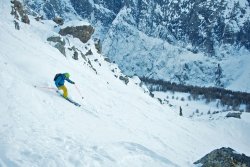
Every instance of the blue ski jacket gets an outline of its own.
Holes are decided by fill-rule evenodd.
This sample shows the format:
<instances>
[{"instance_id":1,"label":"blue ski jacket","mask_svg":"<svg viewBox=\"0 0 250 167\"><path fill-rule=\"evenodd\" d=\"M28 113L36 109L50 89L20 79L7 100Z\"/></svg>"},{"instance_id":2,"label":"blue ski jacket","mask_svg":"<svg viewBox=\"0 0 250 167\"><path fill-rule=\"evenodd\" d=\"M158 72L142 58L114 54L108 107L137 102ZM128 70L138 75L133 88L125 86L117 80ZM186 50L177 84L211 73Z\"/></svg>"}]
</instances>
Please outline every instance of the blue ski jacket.
<instances>
[{"instance_id":1,"label":"blue ski jacket","mask_svg":"<svg viewBox=\"0 0 250 167\"><path fill-rule=\"evenodd\" d=\"M65 80L72 84L74 84L74 82L70 80L70 79L65 76L65 74L60 74L55 81L55 85L58 87L63 86L65 82Z\"/></svg>"}]
</instances>

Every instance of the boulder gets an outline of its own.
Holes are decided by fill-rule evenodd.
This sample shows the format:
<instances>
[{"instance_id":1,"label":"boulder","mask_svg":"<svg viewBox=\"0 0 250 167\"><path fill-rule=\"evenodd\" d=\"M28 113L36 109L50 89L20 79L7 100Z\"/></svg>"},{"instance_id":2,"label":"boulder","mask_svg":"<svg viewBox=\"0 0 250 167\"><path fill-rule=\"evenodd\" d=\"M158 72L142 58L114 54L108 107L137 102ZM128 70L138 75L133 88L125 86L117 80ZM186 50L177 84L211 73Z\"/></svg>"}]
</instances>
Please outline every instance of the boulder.
<instances>
[{"instance_id":1,"label":"boulder","mask_svg":"<svg viewBox=\"0 0 250 167\"><path fill-rule=\"evenodd\" d=\"M89 25L88 26L86 25L82 25L84 26L68 27L64 28L59 31L59 34L64 36L67 35L71 35L76 38L81 39L79 40L83 42L84 43L86 43L91 37L94 32L94 28L93 27Z\"/></svg>"},{"instance_id":2,"label":"boulder","mask_svg":"<svg viewBox=\"0 0 250 167\"><path fill-rule=\"evenodd\" d=\"M57 43L53 46L56 48L65 56L66 56L65 48L65 44L66 44L64 39L63 39L59 36L54 36L47 38L47 41Z\"/></svg>"},{"instance_id":3,"label":"boulder","mask_svg":"<svg viewBox=\"0 0 250 167\"><path fill-rule=\"evenodd\" d=\"M30 24L30 21L28 15L24 14L26 15L23 15L21 20L23 23Z\"/></svg>"},{"instance_id":4,"label":"boulder","mask_svg":"<svg viewBox=\"0 0 250 167\"><path fill-rule=\"evenodd\" d=\"M85 55L86 56L94 55L93 54L93 53L91 49L90 50L89 49Z\"/></svg>"},{"instance_id":5,"label":"boulder","mask_svg":"<svg viewBox=\"0 0 250 167\"><path fill-rule=\"evenodd\" d=\"M241 114L243 113L229 113L225 116L228 118L231 117L240 119L241 118Z\"/></svg>"},{"instance_id":6,"label":"boulder","mask_svg":"<svg viewBox=\"0 0 250 167\"><path fill-rule=\"evenodd\" d=\"M75 51L74 50L73 59L78 60L78 53L79 52Z\"/></svg>"},{"instance_id":7,"label":"boulder","mask_svg":"<svg viewBox=\"0 0 250 167\"><path fill-rule=\"evenodd\" d=\"M105 57L104 60L109 63L113 63L112 62L109 58Z\"/></svg>"},{"instance_id":8,"label":"boulder","mask_svg":"<svg viewBox=\"0 0 250 167\"><path fill-rule=\"evenodd\" d=\"M123 77L125 76L120 76L119 79L123 81L125 81L123 82L127 85L129 81L129 78L127 76Z\"/></svg>"},{"instance_id":9,"label":"boulder","mask_svg":"<svg viewBox=\"0 0 250 167\"><path fill-rule=\"evenodd\" d=\"M63 18L60 17L56 17L52 20L59 25L63 25L64 23L64 22Z\"/></svg>"},{"instance_id":10,"label":"boulder","mask_svg":"<svg viewBox=\"0 0 250 167\"><path fill-rule=\"evenodd\" d=\"M222 147L222 148L214 150L199 160L194 163L195 164L199 164L200 167L249 167L250 165L250 158L243 154L239 154L234 151L233 149L229 148Z\"/></svg>"}]
</instances>

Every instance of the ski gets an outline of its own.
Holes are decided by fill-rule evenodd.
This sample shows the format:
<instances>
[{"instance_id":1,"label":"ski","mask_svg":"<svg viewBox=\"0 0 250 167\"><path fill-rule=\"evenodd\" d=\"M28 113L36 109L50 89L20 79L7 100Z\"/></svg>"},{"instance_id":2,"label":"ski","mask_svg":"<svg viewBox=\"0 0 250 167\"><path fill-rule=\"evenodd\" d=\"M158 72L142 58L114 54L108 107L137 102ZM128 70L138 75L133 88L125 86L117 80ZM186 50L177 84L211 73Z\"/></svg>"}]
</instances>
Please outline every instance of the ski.
<instances>
[{"instance_id":1,"label":"ski","mask_svg":"<svg viewBox=\"0 0 250 167\"><path fill-rule=\"evenodd\" d=\"M76 106L80 107L81 105L71 99L67 98L64 98L62 95L62 97Z\"/></svg>"},{"instance_id":2,"label":"ski","mask_svg":"<svg viewBox=\"0 0 250 167\"><path fill-rule=\"evenodd\" d=\"M81 105L73 100L67 97L66 99L59 91L56 91L61 97L68 101L76 106L80 107Z\"/></svg>"}]
</instances>

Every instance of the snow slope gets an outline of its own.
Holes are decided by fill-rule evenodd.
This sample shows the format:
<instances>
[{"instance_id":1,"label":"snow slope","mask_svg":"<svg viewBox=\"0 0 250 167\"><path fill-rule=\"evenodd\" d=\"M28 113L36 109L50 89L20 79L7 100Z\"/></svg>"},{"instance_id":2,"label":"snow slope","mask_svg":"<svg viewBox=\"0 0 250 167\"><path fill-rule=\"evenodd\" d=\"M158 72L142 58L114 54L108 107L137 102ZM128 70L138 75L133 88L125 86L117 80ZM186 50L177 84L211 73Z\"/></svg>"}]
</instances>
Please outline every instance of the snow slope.
<instances>
[{"instance_id":1,"label":"snow slope","mask_svg":"<svg viewBox=\"0 0 250 167\"><path fill-rule=\"evenodd\" d=\"M234 119L226 119L211 121L197 121L184 118L173 112L171 108L159 104L157 100L153 99L131 80L128 85L117 79L111 71L116 65L105 62L103 57L95 52L90 60L98 59L98 62L92 61L97 71L97 75L90 67L84 64L84 60L75 61L70 57L65 57L57 50L46 42L47 37L56 33L53 28L53 23L49 21L37 22L31 17L31 26L20 23L21 31L14 30L13 17L9 15L11 9L9 0L1 0L0 5L0 86L1 90L0 99L0 167L47 167L62 166L73 167L82 166L121 167L134 166L138 167L193 166L192 163L210 151L223 146L232 148L239 152L250 156L249 143L250 114L244 112L242 120ZM73 85L66 83L71 98L81 103L82 107L78 108L57 95L53 89L39 88L34 88L34 86L54 88L53 77L57 72L70 72L72 81L75 81L84 99L83 101L80 95ZM86 45L94 49L94 43L91 39ZM81 43L76 39L72 39L71 43Z\"/></svg>"},{"instance_id":2,"label":"snow slope","mask_svg":"<svg viewBox=\"0 0 250 167\"><path fill-rule=\"evenodd\" d=\"M172 110L178 114L179 114L181 109L182 115L182 116L201 121L208 120L214 120L225 119L226 115L230 113L240 113L242 114L245 109L246 106L244 105L239 106L238 108L230 106L225 106L221 105L219 99L215 100L209 101L198 96L195 100L191 97L193 96L188 93L183 93L170 91L166 92L154 91L153 93L155 98L159 99L163 105L167 105L171 107Z\"/></svg>"}]
</instances>

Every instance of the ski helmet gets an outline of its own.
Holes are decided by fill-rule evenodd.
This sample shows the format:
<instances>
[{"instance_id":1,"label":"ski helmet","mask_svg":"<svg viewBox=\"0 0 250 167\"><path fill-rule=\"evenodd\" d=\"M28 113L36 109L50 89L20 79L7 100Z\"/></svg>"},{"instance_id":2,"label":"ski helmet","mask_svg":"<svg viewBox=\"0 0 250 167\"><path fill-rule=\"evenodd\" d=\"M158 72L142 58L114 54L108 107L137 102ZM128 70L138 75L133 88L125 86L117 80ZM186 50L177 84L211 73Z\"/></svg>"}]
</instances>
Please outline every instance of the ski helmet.
<instances>
[{"instance_id":1,"label":"ski helmet","mask_svg":"<svg viewBox=\"0 0 250 167\"><path fill-rule=\"evenodd\" d=\"M65 78L69 78L70 76L70 74L68 73L63 74L67 77Z\"/></svg>"}]
</instances>

